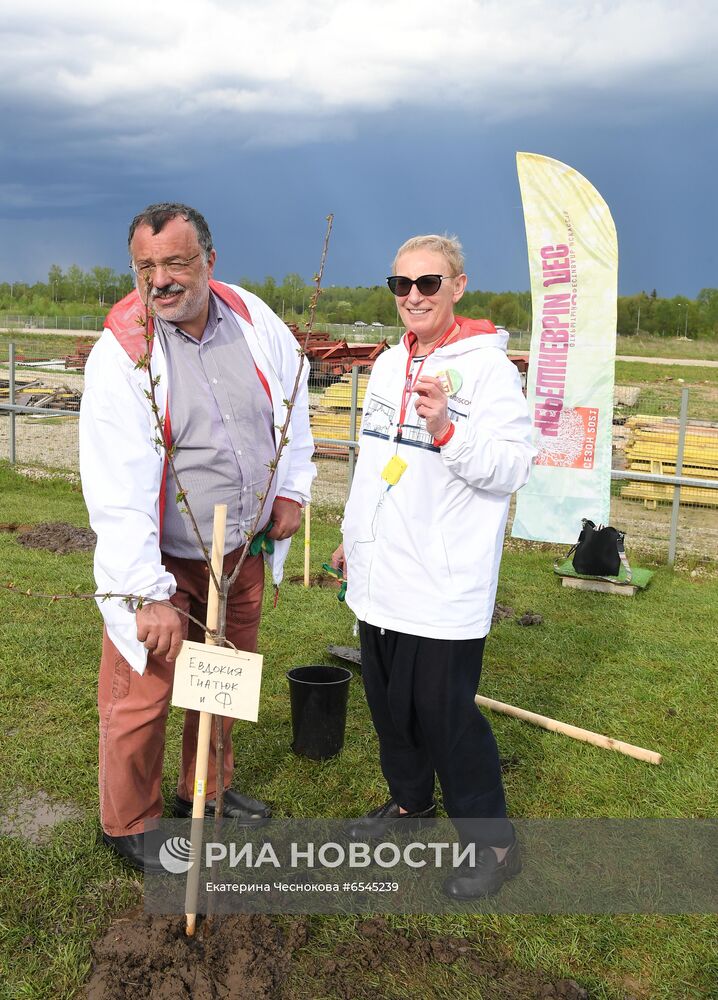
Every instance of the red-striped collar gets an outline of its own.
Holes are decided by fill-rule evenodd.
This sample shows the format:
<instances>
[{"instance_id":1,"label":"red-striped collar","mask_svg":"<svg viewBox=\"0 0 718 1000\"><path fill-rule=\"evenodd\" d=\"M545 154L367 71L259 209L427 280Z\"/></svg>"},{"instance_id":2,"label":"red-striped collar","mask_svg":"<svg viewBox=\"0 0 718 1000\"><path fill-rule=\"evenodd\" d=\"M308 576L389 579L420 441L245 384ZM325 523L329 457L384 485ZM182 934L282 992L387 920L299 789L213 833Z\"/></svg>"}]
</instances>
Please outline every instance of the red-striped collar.
<instances>
[{"instance_id":1,"label":"red-striped collar","mask_svg":"<svg viewBox=\"0 0 718 1000\"><path fill-rule=\"evenodd\" d=\"M450 344L478 335L487 335L496 334L497 330L494 324L490 321L486 319L473 319L460 316L454 316L455 321L459 326L459 331L450 340ZM407 351L411 351L417 339L415 334L409 330L402 339Z\"/></svg>"},{"instance_id":2,"label":"red-striped collar","mask_svg":"<svg viewBox=\"0 0 718 1000\"><path fill-rule=\"evenodd\" d=\"M134 363L148 351L144 328L145 308L138 291L135 289L116 304L110 311L105 320L105 326L111 330L120 344ZM252 320L248 309L242 298L233 288L221 282L209 280L209 288L238 315L252 325ZM150 338L153 334L152 321L150 316Z\"/></svg>"}]
</instances>

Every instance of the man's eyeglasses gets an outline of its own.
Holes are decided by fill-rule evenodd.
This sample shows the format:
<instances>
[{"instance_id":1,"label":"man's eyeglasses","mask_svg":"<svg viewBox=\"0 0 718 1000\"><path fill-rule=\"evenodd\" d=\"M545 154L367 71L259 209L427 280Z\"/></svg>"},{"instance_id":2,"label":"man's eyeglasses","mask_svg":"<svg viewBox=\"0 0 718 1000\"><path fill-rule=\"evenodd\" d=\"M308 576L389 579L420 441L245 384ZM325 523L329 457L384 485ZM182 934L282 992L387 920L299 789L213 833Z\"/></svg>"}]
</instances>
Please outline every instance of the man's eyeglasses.
<instances>
[{"instance_id":1,"label":"man's eyeglasses","mask_svg":"<svg viewBox=\"0 0 718 1000\"><path fill-rule=\"evenodd\" d=\"M160 267L172 276L176 276L184 272L190 263L199 257L199 253L187 259L174 259L158 262L160 263L146 262L141 262L137 264L131 261L130 264L131 269L138 275L142 277L149 277L157 267Z\"/></svg>"},{"instance_id":2,"label":"man's eyeglasses","mask_svg":"<svg viewBox=\"0 0 718 1000\"><path fill-rule=\"evenodd\" d=\"M413 285L415 285L421 295L428 296L434 295L439 291L442 281L452 276L446 276L435 274L425 274L413 280L407 277L394 275L387 278L388 287L395 296L405 296L409 294Z\"/></svg>"}]
</instances>

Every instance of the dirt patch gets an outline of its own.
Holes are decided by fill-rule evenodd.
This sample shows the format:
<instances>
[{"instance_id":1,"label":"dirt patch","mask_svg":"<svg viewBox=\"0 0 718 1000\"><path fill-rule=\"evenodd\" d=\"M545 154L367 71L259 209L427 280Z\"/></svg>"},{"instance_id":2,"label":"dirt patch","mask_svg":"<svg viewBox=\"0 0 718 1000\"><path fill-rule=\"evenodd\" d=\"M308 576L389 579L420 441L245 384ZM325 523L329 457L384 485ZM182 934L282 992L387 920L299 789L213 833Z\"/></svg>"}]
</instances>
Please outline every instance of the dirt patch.
<instances>
[{"instance_id":1,"label":"dirt patch","mask_svg":"<svg viewBox=\"0 0 718 1000\"><path fill-rule=\"evenodd\" d=\"M15 536L17 541L22 545L32 548L42 548L60 554L94 549L96 542L96 535L91 529L78 527L62 522L50 522L39 524L31 528L24 528L16 531Z\"/></svg>"},{"instance_id":2,"label":"dirt patch","mask_svg":"<svg viewBox=\"0 0 718 1000\"><path fill-rule=\"evenodd\" d=\"M373 997L394 998L395 992L383 992L365 982L364 969L381 970L388 982L400 979L402 969L410 970L411 977L420 983L424 978L420 970L429 963L449 966L461 961L477 980L476 995L503 1000L530 1000L553 997L569 1000L588 1000L588 992L572 980L551 980L539 971L524 970L510 962L486 958L466 939L453 936L408 937L405 932L394 930L381 917L363 921L359 928L359 938L348 944L340 944L331 958L317 961L316 965L324 974L323 986L326 994L347 1000L368 1000Z\"/></svg>"},{"instance_id":3,"label":"dirt patch","mask_svg":"<svg viewBox=\"0 0 718 1000\"><path fill-rule=\"evenodd\" d=\"M543 623L543 618L540 614L536 613L531 610L526 610L522 616L516 619L518 624L522 626L529 626Z\"/></svg>"},{"instance_id":4,"label":"dirt patch","mask_svg":"<svg viewBox=\"0 0 718 1000\"><path fill-rule=\"evenodd\" d=\"M402 980L423 981L427 964L449 966L458 963L476 979L483 996L511 1000L539 1000L543 998L590 1000L587 991L571 979L554 980L539 971L524 970L507 961L484 958L468 940L451 936L412 936L392 928L381 917L362 921L351 941L339 943L331 953L302 952L311 937L311 922L302 918L285 923L265 916L234 916L216 919L208 933L207 924L199 924L196 939L185 938L183 917L152 917L135 913L114 922L104 937L94 946L94 967L85 993L87 1000L207 1000L241 996L251 1000L295 1000L325 995L345 1000L386 1000L397 995L389 984ZM377 986L372 971L386 976L387 993Z\"/></svg>"},{"instance_id":5,"label":"dirt patch","mask_svg":"<svg viewBox=\"0 0 718 1000\"><path fill-rule=\"evenodd\" d=\"M521 758L515 754L500 757L500 766L502 774L507 773L521 766L522 762Z\"/></svg>"},{"instance_id":6,"label":"dirt patch","mask_svg":"<svg viewBox=\"0 0 718 1000\"><path fill-rule=\"evenodd\" d=\"M496 603L493 610L492 617L492 624L496 624L503 619L513 617L515 612L512 607L501 605L500 603Z\"/></svg>"},{"instance_id":7,"label":"dirt patch","mask_svg":"<svg viewBox=\"0 0 718 1000\"><path fill-rule=\"evenodd\" d=\"M293 952L307 940L307 923L301 920L295 921L286 933L277 922L263 916L234 916L216 920L210 932L205 924L199 924L197 935L191 940L184 935L185 917L153 917L138 915L118 920L112 924L107 933L94 947L95 966L85 994L88 1000L204 1000L229 997L262 998L282 997L282 984L288 973Z\"/></svg>"},{"instance_id":8,"label":"dirt patch","mask_svg":"<svg viewBox=\"0 0 718 1000\"><path fill-rule=\"evenodd\" d=\"M29 524L21 524L17 522L5 522L0 524L0 532L12 533L29 531L34 526Z\"/></svg>"},{"instance_id":9,"label":"dirt patch","mask_svg":"<svg viewBox=\"0 0 718 1000\"><path fill-rule=\"evenodd\" d=\"M492 615L492 624L495 625L505 619L514 618L519 625L526 626L541 624L544 618L541 615L530 610L525 611L523 615L515 617L515 613L514 608L496 603Z\"/></svg>"},{"instance_id":10,"label":"dirt patch","mask_svg":"<svg viewBox=\"0 0 718 1000\"><path fill-rule=\"evenodd\" d=\"M317 573L309 575L309 587L315 587L326 588L338 591L341 586L341 581L330 575L325 573ZM304 585L304 575L294 575L288 578L288 583Z\"/></svg>"},{"instance_id":11,"label":"dirt patch","mask_svg":"<svg viewBox=\"0 0 718 1000\"><path fill-rule=\"evenodd\" d=\"M23 838L33 844L40 845L47 843L55 826L69 820L82 819L83 813L79 807L71 803L56 802L42 790L31 794L23 789L15 789L11 798L0 806L0 835Z\"/></svg>"}]
</instances>

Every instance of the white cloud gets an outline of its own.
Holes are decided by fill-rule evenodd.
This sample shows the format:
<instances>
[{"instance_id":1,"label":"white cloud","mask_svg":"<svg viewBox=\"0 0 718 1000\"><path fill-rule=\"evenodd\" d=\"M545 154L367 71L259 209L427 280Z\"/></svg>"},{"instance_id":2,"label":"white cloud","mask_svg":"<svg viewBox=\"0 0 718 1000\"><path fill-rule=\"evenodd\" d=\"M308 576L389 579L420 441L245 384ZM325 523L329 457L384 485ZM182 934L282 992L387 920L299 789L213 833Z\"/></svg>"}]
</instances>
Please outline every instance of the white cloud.
<instances>
[{"instance_id":1,"label":"white cloud","mask_svg":"<svg viewBox=\"0 0 718 1000\"><path fill-rule=\"evenodd\" d=\"M718 91L718 67L713 50L714 18L705 0L592 0L567 6L536 0L280 0L199 0L104 2L74 0L72 5L58 5L52 0L16 1L4 18L0 83L8 101L61 114L81 112L103 132L161 133L198 118L249 123L248 141L276 141L283 121L293 120L291 142L303 134L298 119L311 119L313 134L327 134L316 122L326 118L346 129L346 117L401 107L406 115L417 114L417 136L427 128L426 109L467 109L484 118L523 116L532 109L571 106L579 96L624 93L627 101L662 98L687 101Z\"/></svg>"}]
</instances>

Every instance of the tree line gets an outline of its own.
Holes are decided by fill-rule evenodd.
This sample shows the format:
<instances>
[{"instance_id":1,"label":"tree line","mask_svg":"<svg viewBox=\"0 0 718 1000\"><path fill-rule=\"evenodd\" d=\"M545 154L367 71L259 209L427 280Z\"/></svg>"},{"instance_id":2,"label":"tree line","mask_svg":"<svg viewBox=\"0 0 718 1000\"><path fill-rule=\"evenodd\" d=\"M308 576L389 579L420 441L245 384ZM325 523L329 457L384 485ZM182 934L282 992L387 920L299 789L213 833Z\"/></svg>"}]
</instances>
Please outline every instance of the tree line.
<instances>
[{"instance_id":1,"label":"tree line","mask_svg":"<svg viewBox=\"0 0 718 1000\"><path fill-rule=\"evenodd\" d=\"M130 273L117 273L112 268L97 266L85 271L74 263L65 271L58 265L52 265L49 270L47 282L26 283L22 282L0 282L0 311L33 315L105 315L109 308L134 288L134 276Z\"/></svg>"},{"instance_id":2,"label":"tree line","mask_svg":"<svg viewBox=\"0 0 718 1000\"><path fill-rule=\"evenodd\" d=\"M55 315L59 316L102 315L134 287L133 275L98 266L86 271L74 264L64 270L56 264L50 267L47 281L28 284L21 282L0 282L0 311L28 315ZM660 297L655 290L618 298L617 331L622 335L687 336L694 339L718 339L718 288L705 288L693 300L685 296ZM364 287L330 286L324 288L318 304L316 323L399 325L394 297L385 285ZM531 330L531 297L529 291L494 291L468 290L460 302L459 313L472 318L486 318L512 331ZM305 323L307 319L314 287L296 273L290 273L279 284L271 275L260 282L241 277L238 283L258 295L287 322Z\"/></svg>"}]
</instances>

